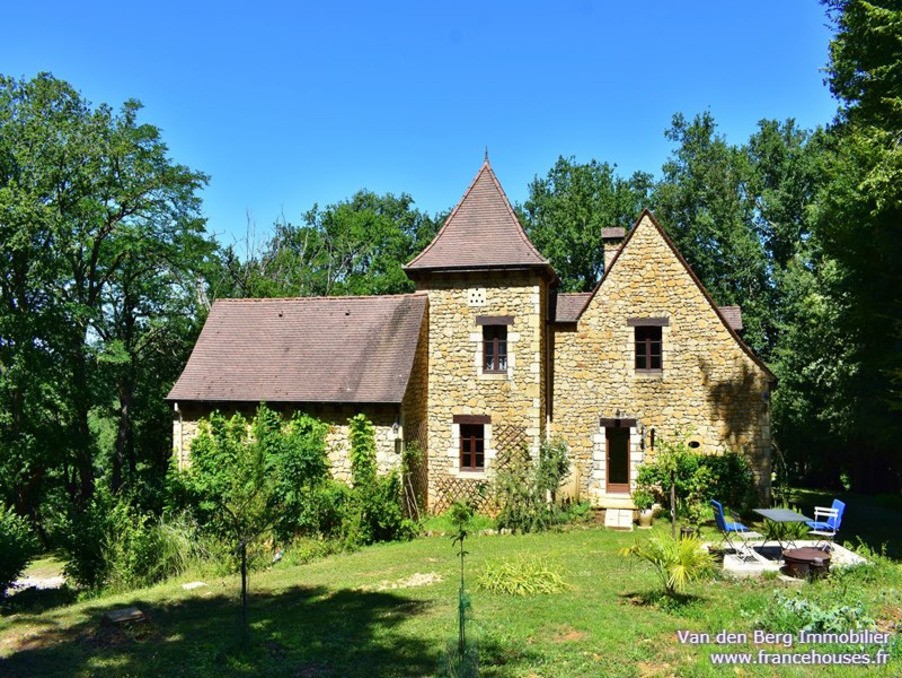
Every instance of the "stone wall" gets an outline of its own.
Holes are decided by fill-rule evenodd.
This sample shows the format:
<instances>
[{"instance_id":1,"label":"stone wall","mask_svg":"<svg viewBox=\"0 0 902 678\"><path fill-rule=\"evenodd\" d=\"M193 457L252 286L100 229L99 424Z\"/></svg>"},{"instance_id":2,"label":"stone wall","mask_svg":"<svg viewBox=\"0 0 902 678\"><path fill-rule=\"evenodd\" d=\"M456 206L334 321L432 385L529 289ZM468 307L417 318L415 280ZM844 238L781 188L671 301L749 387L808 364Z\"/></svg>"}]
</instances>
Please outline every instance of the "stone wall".
<instances>
[{"instance_id":1,"label":"stone wall","mask_svg":"<svg viewBox=\"0 0 902 678\"><path fill-rule=\"evenodd\" d=\"M599 505L615 506L629 498L606 494L605 433L600 418L636 419L630 438L631 482L639 463L654 454L651 437L673 439L680 433L689 433L701 452L716 453L731 450L744 452L752 462L761 495L769 496L770 469L769 376L734 338L649 217L644 216L575 327L556 329L552 434L567 440L581 479L581 490ZM660 374L641 374L635 370L634 328L628 325L629 318L667 318L667 326L662 327L663 368Z\"/></svg>"},{"instance_id":2,"label":"stone wall","mask_svg":"<svg viewBox=\"0 0 902 678\"><path fill-rule=\"evenodd\" d=\"M400 423L398 406L388 405L305 404L301 407L295 404L269 403L270 407L289 417L300 410L320 419L330 426L326 441L332 476L337 479L348 481L351 476L348 430L348 419L361 412L367 416L374 425L376 443L378 472L385 473L400 466L401 458L399 452L400 448L396 443L403 435L403 430L399 429L397 436L392 428L396 421ZM180 403L173 419L173 436L176 458L181 469L190 462L189 454L191 440L197 435L199 420L216 409L227 416L239 412L248 419L253 418L257 405L240 405L224 403L207 407L190 403Z\"/></svg>"},{"instance_id":3,"label":"stone wall","mask_svg":"<svg viewBox=\"0 0 902 678\"><path fill-rule=\"evenodd\" d=\"M536 453L544 432L545 350L546 346L547 282L536 272L489 272L435 275L418 281L418 288L427 290L429 295L429 372L427 420L429 460L429 498L435 497L437 480L450 477L482 480L490 475L495 452L492 442L492 427L502 424L524 427L532 453ZM477 325L477 316L514 316L507 335L508 367L506 374L483 374L482 326ZM489 415L492 422L485 427L485 470L480 472L461 470L459 460L459 425L453 422L454 415Z\"/></svg>"},{"instance_id":4,"label":"stone wall","mask_svg":"<svg viewBox=\"0 0 902 678\"><path fill-rule=\"evenodd\" d=\"M409 380L401 408L404 437L405 441L417 441L423 446L425 455L428 396L429 331L429 312L428 304L422 324Z\"/></svg>"}]
</instances>

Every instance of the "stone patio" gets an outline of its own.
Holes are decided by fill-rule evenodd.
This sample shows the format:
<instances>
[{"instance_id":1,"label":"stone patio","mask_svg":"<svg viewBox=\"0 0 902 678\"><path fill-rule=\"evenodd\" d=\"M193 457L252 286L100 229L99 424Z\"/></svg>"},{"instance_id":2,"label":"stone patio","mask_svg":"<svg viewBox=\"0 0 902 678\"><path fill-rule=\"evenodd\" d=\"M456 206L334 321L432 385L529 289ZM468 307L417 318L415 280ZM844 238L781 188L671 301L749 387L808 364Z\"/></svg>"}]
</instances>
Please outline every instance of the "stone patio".
<instances>
[{"instance_id":1,"label":"stone patio","mask_svg":"<svg viewBox=\"0 0 902 678\"><path fill-rule=\"evenodd\" d=\"M725 553L723 567L725 573L735 577L746 577L761 576L767 572L773 572L780 573L783 566L782 553L780 546L772 541L766 543L762 540L749 540L750 554L754 560L742 559L734 553ZM868 563L865 559L839 544L830 544L831 568L851 566ZM795 548L814 547L821 542L803 539L794 541Z\"/></svg>"}]
</instances>

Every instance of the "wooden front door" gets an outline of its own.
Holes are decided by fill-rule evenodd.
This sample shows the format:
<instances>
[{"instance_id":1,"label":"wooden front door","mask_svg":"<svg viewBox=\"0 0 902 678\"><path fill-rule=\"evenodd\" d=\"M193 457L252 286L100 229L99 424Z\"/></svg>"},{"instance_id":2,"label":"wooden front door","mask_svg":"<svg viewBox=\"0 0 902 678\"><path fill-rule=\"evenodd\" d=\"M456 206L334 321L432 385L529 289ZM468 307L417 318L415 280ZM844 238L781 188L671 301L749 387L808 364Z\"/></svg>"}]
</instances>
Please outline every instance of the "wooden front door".
<instances>
[{"instance_id":1,"label":"wooden front door","mask_svg":"<svg viewBox=\"0 0 902 678\"><path fill-rule=\"evenodd\" d=\"M629 428L609 428L606 431L607 465L607 493L629 493L630 487L629 440Z\"/></svg>"}]
</instances>

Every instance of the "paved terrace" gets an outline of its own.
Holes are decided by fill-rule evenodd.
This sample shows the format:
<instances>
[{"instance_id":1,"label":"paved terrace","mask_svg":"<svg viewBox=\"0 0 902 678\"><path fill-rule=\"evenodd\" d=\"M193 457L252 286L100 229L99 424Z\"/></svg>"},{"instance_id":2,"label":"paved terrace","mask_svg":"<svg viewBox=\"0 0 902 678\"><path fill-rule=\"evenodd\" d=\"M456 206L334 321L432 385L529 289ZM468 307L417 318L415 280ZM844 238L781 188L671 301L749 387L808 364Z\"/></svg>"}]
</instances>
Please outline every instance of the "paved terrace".
<instances>
[{"instance_id":1,"label":"paved terrace","mask_svg":"<svg viewBox=\"0 0 902 678\"><path fill-rule=\"evenodd\" d=\"M754 561L741 559L734 553L725 553L724 558L724 571L732 576L741 577L760 576L767 572L780 572L784 564L780 547L771 540L766 543L762 540L749 540L747 543L750 548L750 554L754 557ZM831 544L831 568L851 566L868 563L865 559L839 544ZM813 547L824 542L802 539L793 541L797 548ZM708 544L709 548L716 544Z\"/></svg>"}]
</instances>

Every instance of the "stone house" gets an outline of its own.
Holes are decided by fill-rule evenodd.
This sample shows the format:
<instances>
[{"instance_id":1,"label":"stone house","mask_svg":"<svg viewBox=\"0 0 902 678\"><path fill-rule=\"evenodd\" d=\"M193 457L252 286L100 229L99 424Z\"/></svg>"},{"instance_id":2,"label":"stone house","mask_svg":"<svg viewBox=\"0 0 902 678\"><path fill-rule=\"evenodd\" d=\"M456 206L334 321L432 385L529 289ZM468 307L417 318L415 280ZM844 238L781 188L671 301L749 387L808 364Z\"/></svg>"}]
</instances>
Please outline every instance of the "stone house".
<instances>
[{"instance_id":1,"label":"stone house","mask_svg":"<svg viewBox=\"0 0 902 678\"><path fill-rule=\"evenodd\" d=\"M527 238L487 160L433 241L404 268L418 290L414 294L386 296L235 300L216 301L185 369L168 396L174 407L174 447L180 463L184 463L199 419L214 409L251 411L262 400L287 412L302 409L331 423L330 458L336 477L348 477L347 418L363 411L376 425L380 470L398 466L402 445L417 441L425 459L417 475L430 508L439 511L460 495L471 494L490 479L500 453L521 446L535 456L543 439L554 437L567 442L572 462L569 491L606 508L628 508L637 466L654 453L656 441L689 433L692 446L712 455L730 449L749 456L762 496L769 495L770 464L769 400L776 378L741 340L741 314L738 307L718 308L652 214L645 210L630 230L611 228L604 231L605 273L592 293L559 294L557 274Z\"/></svg>"}]
</instances>

